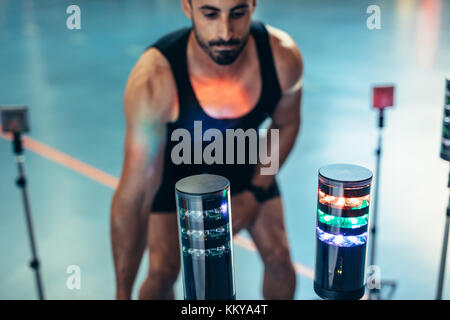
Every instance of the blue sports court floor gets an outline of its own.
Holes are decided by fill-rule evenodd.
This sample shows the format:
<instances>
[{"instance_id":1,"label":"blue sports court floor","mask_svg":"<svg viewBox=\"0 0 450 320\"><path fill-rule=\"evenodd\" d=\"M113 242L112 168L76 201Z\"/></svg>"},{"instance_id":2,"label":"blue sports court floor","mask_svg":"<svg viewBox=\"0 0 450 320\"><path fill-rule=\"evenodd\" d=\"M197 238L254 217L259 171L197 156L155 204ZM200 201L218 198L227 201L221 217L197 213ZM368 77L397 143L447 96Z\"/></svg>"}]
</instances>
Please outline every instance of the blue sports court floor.
<instances>
[{"instance_id":1,"label":"blue sports court floor","mask_svg":"<svg viewBox=\"0 0 450 320\"><path fill-rule=\"evenodd\" d=\"M316 299L310 276L314 266L317 171L321 165L346 161L375 169L374 150L377 142L376 113L370 109L370 89L373 84L395 83L396 87L396 107L387 112L380 195L378 251L377 260L382 277L399 281L394 299L434 299L448 194L447 184L448 164L439 158L445 75L450 73L450 1L438 0L354 1L315 0L260 0L254 18L287 31L297 43L303 54L305 63L303 121L299 140L279 176L285 207L286 220L292 255L298 267L296 299ZM0 104L24 104L30 107L32 129L30 147L26 154L26 171L46 295L49 299L112 299L114 295L114 276L109 233L109 211L115 178L119 177L122 163L124 132L122 97L128 74L145 47L166 33L190 23L181 10L179 0L99 1L1 0L0 5ZM0 145L0 299L32 299L36 297L33 275L28 266L30 254L20 193L13 183L17 174L10 142L2 136ZM235 245L235 269L238 299L261 299L262 264L257 254L245 240L249 236L243 231L239 243ZM370 30L366 27L367 7L373 3L381 7L381 30ZM81 30L68 30L66 9L72 3L81 7ZM68 265L78 265L81 269L81 290L69 290L66 285ZM447 267L444 298L450 299L450 267ZM145 276L147 262L145 256L136 282L141 283ZM176 286L177 299L182 299L182 284L180 276ZM104 177L103 183L88 176Z\"/></svg>"}]
</instances>

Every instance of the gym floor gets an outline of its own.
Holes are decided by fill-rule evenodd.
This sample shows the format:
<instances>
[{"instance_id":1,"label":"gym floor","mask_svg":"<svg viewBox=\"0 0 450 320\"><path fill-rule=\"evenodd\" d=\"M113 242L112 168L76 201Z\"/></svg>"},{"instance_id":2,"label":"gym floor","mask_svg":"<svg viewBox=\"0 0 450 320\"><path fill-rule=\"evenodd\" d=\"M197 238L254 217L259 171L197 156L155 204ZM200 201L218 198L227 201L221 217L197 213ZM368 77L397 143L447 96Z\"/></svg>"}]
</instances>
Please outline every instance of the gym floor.
<instances>
[{"instance_id":1,"label":"gym floor","mask_svg":"<svg viewBox=\"0 0 450 320\"><path fill-rule=\"evenodd\" d=\"M317 171L324 164L345 162L362 165L374 170L377 139L376 112L370 108L370 89L372 85L390 83L396 85L396 106L386 112L379 207L379 230L377 240L377 262L383 279L396 280L398 285L393 299L434 299L436 289L448 193L447 184L448 164L439 158L445 75L450 73L450 19L450 1L430 0L411 0L383 1L373 0L333 1L264 0L259 2L254 18L285 30L294 38L303 54L305 63L303 121L299 140L278 177L283 196L288 235L297 271L296 299L318 299L313 290L312 274L314 266ZM73 2L61 1L1 0L0 8L0 105L20 104L29 106L32 130L26 140L26 173L46 297L52 299L114 299L114 275L109 232L109 211L113 190L121 171L125 127L122 106L123 91L129 72L143 50L160 36L190 23L175 0L97 1L77 0L81 10L81 30L68 30L66 8ZM36 295L33 273L28 265L31 256L21 196L15 182L17 171L10 141L2 135L0 144L0 299L35 299ZM237 299L261 299L262 264L246 232L241 232L234 247ZM381 9L381 30L369 30L366 25L368 5L379 5ZM81 290L69 290L66 285L70 264L81 268ZM143 282L148 264L146 255L137 278L137 284ZM443 298L450 299L450 270L448 266ZM177 299L183 299L181 275L176 284ZM135 285L135 298L140 285Z\"/></svg>"}]
</instances>

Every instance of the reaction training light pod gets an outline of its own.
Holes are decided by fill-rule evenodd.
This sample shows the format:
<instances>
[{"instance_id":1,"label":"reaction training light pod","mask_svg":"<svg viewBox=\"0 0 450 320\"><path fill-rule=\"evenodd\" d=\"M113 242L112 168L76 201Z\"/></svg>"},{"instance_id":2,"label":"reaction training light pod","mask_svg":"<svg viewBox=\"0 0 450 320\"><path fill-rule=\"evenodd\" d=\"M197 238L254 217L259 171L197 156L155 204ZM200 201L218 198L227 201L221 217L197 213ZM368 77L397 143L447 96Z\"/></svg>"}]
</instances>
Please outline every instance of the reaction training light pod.
<instances>
[{"instance_id":1,"label":"reaction training light pod","mask_svg":"<svg viewBox=\"0 0 450 320\"><path fill-rule=\"evenodd\" d=\"M360 299L364 294L365 288L365 266L368 232L368 227L371 183L372 179L372 172L364 167L345 164L334 164L320 168L319 173L316 236L316 255L314 289L319 296L325 299Z\"/></svg>"},{"instance_id":2,"label":"reaction training light pod","mask_svg":"<svg viewBox=\"0 0 450 320\"><path fill-rule=\"evenodd\" d=\"M184 284L184 295L186 300L235 300L235 289L233 259L231 218L230 189L229 179L217 175L203 174L184 178L177 182L175 186L179 231L180 247Z\"/></svg>"},{"instance_id":3,"label":"reaction training light pod","mask_svg":"<svg viewBox=\"0 0 450 320\"><path fill-rule=\"evenodd\" d=\"M441 150L440 154L441 158L445 160L450 161L450 75L446 80L446 93L444 110L443 123Z\"/></svg>"}]
</instances>

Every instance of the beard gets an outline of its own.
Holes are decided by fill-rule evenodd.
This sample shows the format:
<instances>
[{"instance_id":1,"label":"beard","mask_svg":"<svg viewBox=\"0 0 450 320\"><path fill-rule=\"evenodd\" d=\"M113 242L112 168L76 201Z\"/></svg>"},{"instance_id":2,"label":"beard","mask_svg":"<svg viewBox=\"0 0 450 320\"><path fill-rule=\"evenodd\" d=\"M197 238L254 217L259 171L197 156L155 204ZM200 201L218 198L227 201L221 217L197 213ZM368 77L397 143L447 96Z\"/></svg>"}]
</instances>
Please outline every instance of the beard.
<instances>
[{"instance_id":1,"label":"beard","mask_svg":"<svg viewBox=\"0 0 450 320\"><path fill-rule=\"evenodd\" d=\"M203 40L199 35L194 25L193 29L195 37L199 45L206 54L217 64L223 66L231 65L238 58L245 46L248 41L250 35L250 31L241 39L236 38L232 38L227 41L221 39L209 41L209 42ZM220 50L215 49L218 46L234 46L234 49Z\"/></svg>"}]
</instances>

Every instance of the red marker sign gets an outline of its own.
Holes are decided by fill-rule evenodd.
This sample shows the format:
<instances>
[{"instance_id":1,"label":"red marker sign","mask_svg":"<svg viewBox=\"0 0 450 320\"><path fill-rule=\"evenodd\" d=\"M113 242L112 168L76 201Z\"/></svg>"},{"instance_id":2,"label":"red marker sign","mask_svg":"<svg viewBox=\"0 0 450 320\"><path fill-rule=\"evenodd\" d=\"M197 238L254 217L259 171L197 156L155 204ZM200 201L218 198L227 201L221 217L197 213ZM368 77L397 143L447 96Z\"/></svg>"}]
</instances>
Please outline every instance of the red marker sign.
<instances>
[{"instance_id":1,"label":"red marker sign","mask_svg":"<svg viewBox=\"0 0 450 320\"><path fill-rule=\"evenodd\" d=\"M373 91L372 95L373 101L373 107L377 109L383 109L385 108L394 106L394 86L380 86L378 87L373 87Z\"/></svg>"}]
</instances>

